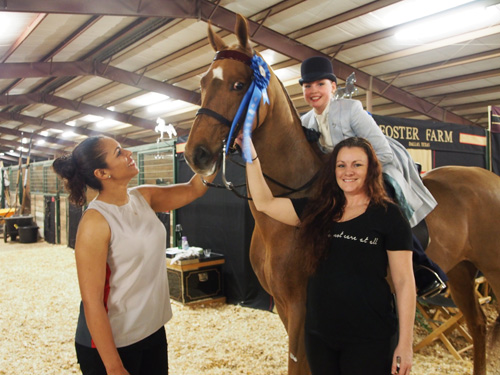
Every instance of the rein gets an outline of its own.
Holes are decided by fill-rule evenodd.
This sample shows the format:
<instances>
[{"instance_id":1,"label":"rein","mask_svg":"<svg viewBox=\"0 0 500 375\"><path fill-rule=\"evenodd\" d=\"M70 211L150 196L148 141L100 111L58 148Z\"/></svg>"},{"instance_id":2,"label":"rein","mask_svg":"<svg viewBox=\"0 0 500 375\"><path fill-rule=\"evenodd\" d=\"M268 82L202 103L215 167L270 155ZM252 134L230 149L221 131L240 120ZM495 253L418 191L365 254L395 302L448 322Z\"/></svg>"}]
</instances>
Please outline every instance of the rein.
<instances>
[{"instance_id":1,"label":"rein","mask_svg":"<svg viewBox=\"0 0 500 375\"><path fill-rule=\"evenodd\" d=\"M226 189L233 192L237 197L248 200L252 200L252 198L238 192L236 189L237 188L245 187L247 184L234 185L234 184L226 179L226 145L224 141L222 152L222 177L223 185L211 183L206 181L205 179L201 178L204 185L208 187L219 188ZM292 188L282 183L263 173L264 177L275 184L290 191L275 196L278 197L286 197L297 192L299 192L308 188L314 183L318 176L319 170L312 178L303 185L298 188ZM232 162L240 167L245 168L244 165L231 159L232 158L227 158Z\"/></svg>"},{"instance_id":2,"label":"rein","mask_svg":"<svg viewBox=\"0 0 500 375\"><path fill-rule=\"evenodd\" d=\"M236 189L247 185L246 184L236 185L226 179L226 155L230 149L235 150L232 146L237 135L243 126L243 158L248 162L252 163L249 148L247 145L255 115L257 115L257 123L259 123L258 105L263 98L264 104L268 104L267 88L270 78L270 74L267 65L262 58L257 55L251 57L241 52L233 50L223 50L216 53L213 61L228 59L238 61L246 65L250 66L253 71L252 83L241 102L233 121L230 120L210 108L202 107L198 110L195 116L202 115L206 115L215 119L224 125L230 128L227 138L223 140L222 157L222 177L223 185L215 184L208 182L202 178L203 184L208 187L223 188L231 191L240 198L251 200L253 199L238 192ZM304 185L296 189L288 186L270 177L263 173L263 176L277 185L290 191L278 195L277 197L284 197L309 188L317 178L317 173ZM245 109L248 111L244 120L241 116ZM234 163L244 168L245 166L230 159Z\"/></svg>"}]
</instances>

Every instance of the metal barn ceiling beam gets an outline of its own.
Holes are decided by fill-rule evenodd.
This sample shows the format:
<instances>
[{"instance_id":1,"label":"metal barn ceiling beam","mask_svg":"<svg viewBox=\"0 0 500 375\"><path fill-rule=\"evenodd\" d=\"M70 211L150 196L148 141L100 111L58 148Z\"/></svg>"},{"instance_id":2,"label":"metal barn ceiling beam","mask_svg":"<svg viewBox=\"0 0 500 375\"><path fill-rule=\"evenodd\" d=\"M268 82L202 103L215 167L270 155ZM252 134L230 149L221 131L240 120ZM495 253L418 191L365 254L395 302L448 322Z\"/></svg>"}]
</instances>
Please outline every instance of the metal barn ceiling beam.
<instances>
[{"instance_id":1,"label":"metal barn ceiling beam","mask_svg":"<svg viewBox=\"0 0 500 375\"><path fill-rule=\"evenodd\" d=\"M18 163L19 158L17 156L17 158L12 156L6 155L0 155L0 159L11 161L17 163ZM3 150L2 152L4 152Z\"/></svg>"},{"instance_id":2,"label":"metal barn ceiling beam","mask_svg":"<svg viewBox=\"0 0 500 375\"><path fill-rule=\"evenodd\" d=\"M78 101L72 100L57 96L37 93L29 93L31 94L17 95L6 95L0 96L0 106L15 105L24 105L37 103L41 103L73 111L81 112L83 114L90 114L118 121L145 129L154 130L156 126L156 122L154 121L123 113L112 111L104 108L91 105Z\"/></svg>"},{"instance_id":3,"label":"metal barn ceiling beam","mask_svg":"<svg viewBox=\"0 0 500 375\"><path fill-rule=\"evenodd\" d=\"M64 153L64 149L57 149L45 147L34 144L33 146L32 144L32 151L35 153L41 153L55 156ZM22 146L23 147L28 148L28 144L22 144L19 142L2 139L2 144L11 146L14 147L17 151L17 148Z\"/></svg>"},{"instance_id":4,"label":"metal barn ceiling beam","mask_svg":"<svg viewBox=\"0 0 500 375\"><path fill-rule=\"evenodd\" d=\"M33 136L33 141L43 141L54 144L58 144L62 145L66 147L73 147L77 145L77 142L62 139L50 136L42 136L38 134L34 133ZM32 134L28 132L23 132L19 130L2 127L0 127L0 134L6 134L15 136L20 138L24 136L25 137L29 137L27 136Z\"/></svg>"},{"instance_id":5,"label":"metal barn ceiling beam","mask_svg":"<svg viewBox=\"0 0 500 375\"><path fill-rule=\"evenodd\" d=\"M183 18L191 18L196 17L205 21L210 21L216 26L232 32L234 28L236 14L207 0L182 0L165 2L161 0L143 0L139 2L128 0L109 0L105 2L98 0L89 0L85 2L68 2L64 0L46 0L42 2L34 0L4 0L3 5L0 9L12 11L58 13L145 16L155 16ZM337 76L344 81L353 71L356 75L358 86L427 116L436 120L467 125L474 125L471 121L448 111L427 101L369 75L362 71L340 61L333 59L332 63ZM249 32L253 41L300 61L322 53L255 22L249 20ZM154 10L153 14L148 14L147 11ZM165 94L174 97L175 95ZM186 101L191 101L179 98Z\"/></svg>"},{"instance_id":6,"label":"metal barn ceiling beam","mask_svg":"<svg viewBox=\"0 0 500 375\"><path fill-rule=\"evenodd\" d=\"M145 71L141 74L134 73L105 64L97 62L87 61L76 61L72 62L50 62L28 63L8 63L0 64L0 79L26 78L84 76L94 75L142 89L159 93L194 104L200 104L200 94L189 90L178 87L156 80L144 76Z\"/></svg>"},{"instance_id":7,"label":"metal barn ceiling beam","mask_svg":"<svg viewBox=\"0 0 500 375\"><path fill-rule=\"evenodd\" d=\"M45 128L51 128L60 130L65 131L71 131L74 133L87 136L91 136L104 135L115 139L121 143L130 145L135 146L145 144L139 141L120 136L116 136L110 133L100 132L94 131L80 127L73 127L60 122L57 122L40 118L23 115L18 113L10 112L0 112L0 119L8 121L17 121L22 123L34 125L39 126Z\"/></svg>"},{"instance_id":8,"label":"metal barn ceiling beam","mask_svg":"<svg viewBox=\"0 0 500 375\"><path fill-rule=\"evenodd\" d=\"M160 17L167 16L177 18L185 18L187 13L192 18L197 16L197 4L198 0L124 0L91 0L79 1L57 0L3 0L0 6L0 10L6 11L35 13L39 12L54 13L79 14L104 15L127 16Z\"/></svg>"}]
</instances>

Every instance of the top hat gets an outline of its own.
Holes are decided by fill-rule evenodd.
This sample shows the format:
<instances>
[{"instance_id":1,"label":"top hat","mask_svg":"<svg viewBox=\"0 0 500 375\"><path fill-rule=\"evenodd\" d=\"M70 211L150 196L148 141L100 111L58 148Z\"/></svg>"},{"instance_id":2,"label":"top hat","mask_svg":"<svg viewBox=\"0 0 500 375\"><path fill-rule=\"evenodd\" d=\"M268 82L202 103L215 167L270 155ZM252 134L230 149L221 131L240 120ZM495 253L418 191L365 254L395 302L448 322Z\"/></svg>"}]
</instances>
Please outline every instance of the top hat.
<instances>
[{"instance_id":1,"label":"top hat","mask_svg":"<svg viewBox=\"0 0 500 375\"><path fill-rule=\"evenodd\" d=\"M331 62L328 58L321 56L315 56L307 59L302 62L301 67L301 74L302 78L299 80L299 84L308 83L324 79L329 79L337 84L337 79L333 72L333 67Z\"/></svg>"}]
</instances>

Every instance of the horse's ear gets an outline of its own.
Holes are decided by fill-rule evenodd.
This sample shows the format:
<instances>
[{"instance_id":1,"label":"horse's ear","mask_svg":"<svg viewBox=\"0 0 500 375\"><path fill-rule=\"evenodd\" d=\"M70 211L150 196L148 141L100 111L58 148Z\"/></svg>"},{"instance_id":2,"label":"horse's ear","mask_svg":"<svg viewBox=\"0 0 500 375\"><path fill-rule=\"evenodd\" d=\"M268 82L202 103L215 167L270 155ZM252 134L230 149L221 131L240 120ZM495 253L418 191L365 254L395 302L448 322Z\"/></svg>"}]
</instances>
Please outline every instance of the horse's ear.
<instances>
[{"instance_id":1,"label":"horse's ear","mask_svg":"<svg viewBox=\"0 0 500 375\"><path fill-rule=\"evenodd\" d=\"M228 47L227 46L224 42L213 29L210 21L208 21L208 38L210 43L212 47L216 52L219 51L223 50Z\"/></svg>"},{"instance_id":2,"label":"horse's ear","mask_svg":"<svg viewBox=\"0 0 500 375\"><path fill-rule=\"evenodd\" d=\"M237 14L235 30L235 33L238 39L241 48L253 54L253 51L250 42L248 34L248 25L246 20L242 15L238 14Z\"/></svg>"}]
</instances>

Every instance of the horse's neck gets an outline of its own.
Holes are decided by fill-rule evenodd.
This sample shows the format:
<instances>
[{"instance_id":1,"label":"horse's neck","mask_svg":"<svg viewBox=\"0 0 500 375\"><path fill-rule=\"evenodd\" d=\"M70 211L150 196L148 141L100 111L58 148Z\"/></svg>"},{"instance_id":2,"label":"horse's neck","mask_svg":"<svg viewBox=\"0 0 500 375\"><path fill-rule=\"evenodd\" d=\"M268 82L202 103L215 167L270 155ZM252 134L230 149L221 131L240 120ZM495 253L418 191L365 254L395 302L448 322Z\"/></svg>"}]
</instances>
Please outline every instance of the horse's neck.
<instances>
[{"instance_id":1,"label":"horse's neck","mask_svg":"<svg viewBox=\"0 0 500 375\"><path fill-rule=\"evenodd\" d=\"M259 131L255 133L254 141L264 173L270 177L291 188L298 188L307 183L316 173L321 163L319 158L305 137L300 120L287 95L286 97L276 101L271 112L267 116ZM269 186L275 195L288 191L268 181ZM304 195L303 191L297 195Z\"/></svg>"}]
</instances>

